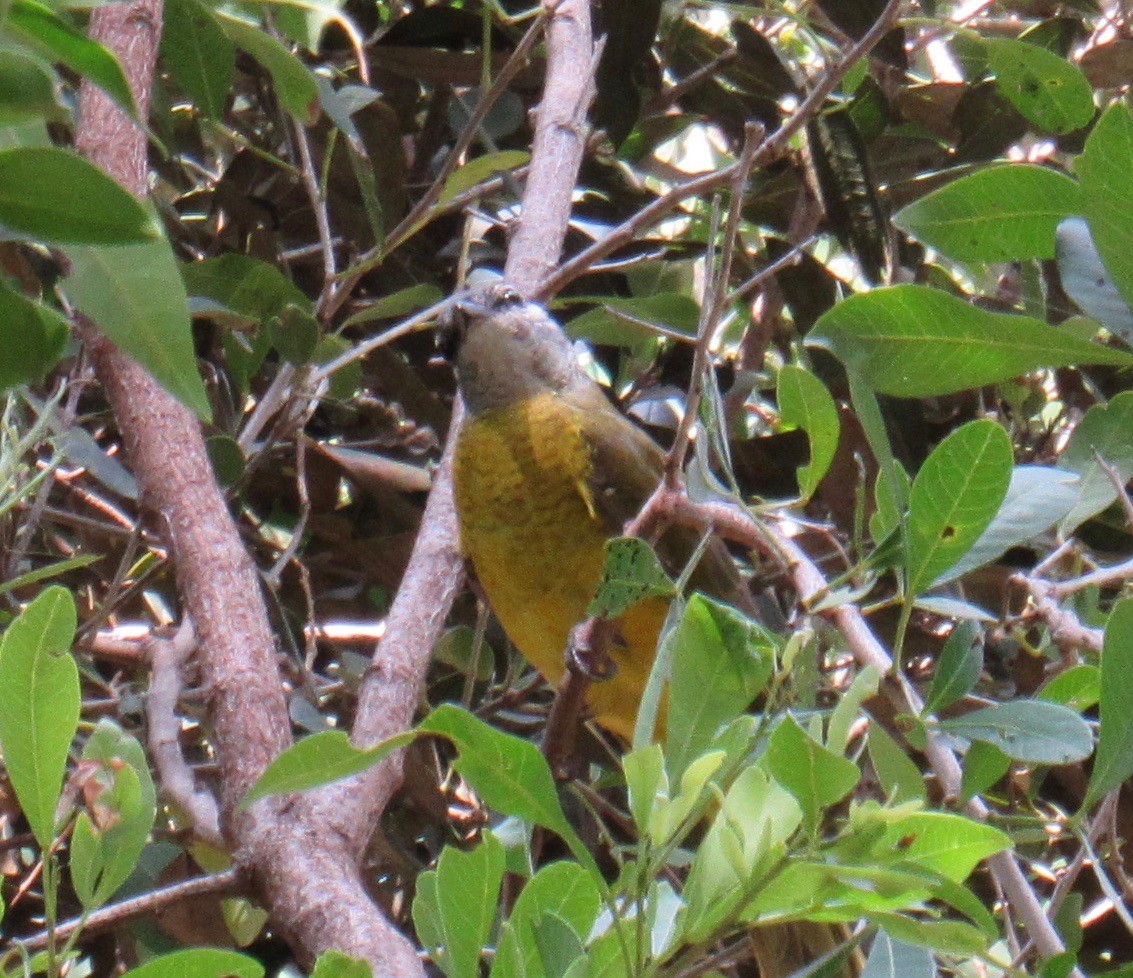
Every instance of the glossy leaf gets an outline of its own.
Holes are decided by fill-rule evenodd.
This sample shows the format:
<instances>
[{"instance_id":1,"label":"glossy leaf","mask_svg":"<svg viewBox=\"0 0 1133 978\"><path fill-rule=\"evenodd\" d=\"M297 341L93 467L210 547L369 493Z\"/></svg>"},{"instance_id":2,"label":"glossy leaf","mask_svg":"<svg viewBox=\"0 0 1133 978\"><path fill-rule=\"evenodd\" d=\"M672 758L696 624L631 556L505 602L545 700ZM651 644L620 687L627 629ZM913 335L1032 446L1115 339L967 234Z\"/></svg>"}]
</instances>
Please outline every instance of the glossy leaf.
<instances>
[{"instance_id":1,"label":"glossy leaf","mask_svg":"<svg viewBox=\"0 0 1133 978\"><path fill-rule=\"evenodd\" d=\"M808 336L808 343L829 349L878 392L904 397L930 397L1004 381L1037 369L1092 363L1133 366L1133 356L1089 342L1030 317L990 312L937 289L914 285L898 285L852 296L823 315Z\"/></svg>"},{"instance_id":2,"label":"glossy leaf","mask_svg":"<svg viewBox=\"0 0 1133 978\"><path fill-rule=\"evenodd\" d=\"M877 844L878 848L899 850L902 863L909 863L938 874L956 883L963 882L982 860L993 854L1011 847L1011 838L998 828L950 812L916 812L892 824Z\"/></svg>"},{"instance_id":3,"label":"glossy leaf","mask_svg":"<svg viewBox=\"0 0 1133 978\"><path fill-rule=\"evenodd\" d=\"M1028 164L1010 164L990 167L960 178L905 207L894 217L894 223L938 251L958 261L994 262L1055 257L1055 230L1060 220L1076 211L1079 188L1075 181L1051 168Z\"/></svg>"},{"instance_id":4,"label":"glossy leaf","mask_svg":"<svg viewBox=\"0 0 1133 978\"><path fill-rule=\"evenodd\" d=\"M1078 66L1057 54L1025 41L1009 38L992 38L985 41L990 69L994 72L999 90L1026 118L1042 131L1055 134L1069 132L1086 126L1094 116L1093 92L1088 81Z\"/></svg>"},{"instance_id":5,"label":"glossy leaf","mask_svg":"<svg viewBox=\"0 0 1133 978\"><path fill-rule=\"evenodd\" d=\"M116 247L72 246L65 250L73 268L62 284L69 298L114 342L149 371L156 381L204 420L212 414L196 364L184 287L169 243L163 237L151 243Z\"/></svg>"},{"instance_id":6,"label":"glossy leaf","mask_svg":"<svg viewBox=\"0 0 1133 978\"><path fill-rule=\"evenodd\" d=\"M149 214L133 196L99 169L75 153L58 147L30 148L0 150L0 222L10 231L48 242L98 245L152 242L162 237Z\"/></svg>"},{"instance_id":7,"label":"glossy leaf","mask_svg":"<svg viewBox=\"0 0 1133 978\"><path fill-rule=\"evenodd\" d=\"M1088 221L1093 240L1107 269L1128 305L1133 306L1133 250L1128 247L1133 233L1133 189L1128 178L1133 162L1133 113L1120 101L1108 108L1093 128L1075 165L1075 171L1080 180L1082 212Z\"/></svg>"},{"instance_id":8,"label":"glossy leaf","mask_svg":"<svg viewBox=\"0 0 1133 978\"><path fill-rule=\"evenodd\" d=\"M826 386L813 374L800 366L788 365L779 370L776 395L782 423L799 428L806 432L810 448L810 458L807 464L797 470L800 497L805 501L810 498L829 469L838 445L840 422L836 405Z\"/></svg>"},{"instance_id":9,"label":"glossy leaf","mask_svg":"<svg viewBox=\"0 0 1133 978\"><path fill-rule=\"evenodd\" d=\"M991 743L1013 759L1022 763L1059 765L1078 762L1089 756L1093 748L1093 738L1088 724L1075 712L1062 705L1038 700L1016 700L998 704L956 717L939 721L940 727L948 733L971 740Z\"/></svg>"},{"instance_id":10,"label":"glossy leaf","mask_svg":"<svg viewBox=\"0 0 1133 978\"><path fill-rule=\"evenodd\" d=\"M1133 774L1133 598L1124 598L1115 605L1107 622L1101 658L1100 727L1096 757L1082 808L1086 810Z\"/></svg>"},{"instance_id":11,"label":"glossy leaf","mask_svg":"<svg viewBox=\"0 0 1133 978\"><path fill-rule=\"evenodd\" d=\"M379 762L394 751L407 745L415 736L410 732L396 735L369 749L361 749L354 746L345 732L340 730L327 730L304 737L278 756L255 782L241 802L239 807L244 808L267 795L306 790L359 774Z\"/></svg>"},{"instance_id":12,"label":"glossy leaf","mask_svg":"<svg viewBox=\"0 0 1133 978\"><path fill-rule=\"evenodd\" d=\"M1040 699L1063 704L1078 712L1083 713L1097 705L1101 696L1101 671L1097 666L1081 664L1069 668L1055 675L1037 694Z\"/></svg>"},{"instance_id":13,"label":"glossy leaf","mask_svg":"<svg viewBox=\"0 0 1133 978\"><path fill-rule=\"evenodd\" d=\"M69 749L77 729L80 704L78 669L69 652L76 628L76 611L72 595L63 587L52 586L44 590L8 627L0 641L0 741L8 776L35 838L45 851L54 839L55 812L63 781Z\"/></svg>"},{"instance_id":14,"label":"glossy leaf","mask_svg":"<svg viewBox=\"0 0 1133 978\"><path fill-rule=\"evenodd\" d=\"M913 483L906 529L907 587L910 594L919 595L947 568L956 562L979 538L996 514L1007 492L1012 468L1012 446L1006 432L994 422L980 419L967 424L953 432L936 447L922 466Z\"/></svg>"}]
</instances>

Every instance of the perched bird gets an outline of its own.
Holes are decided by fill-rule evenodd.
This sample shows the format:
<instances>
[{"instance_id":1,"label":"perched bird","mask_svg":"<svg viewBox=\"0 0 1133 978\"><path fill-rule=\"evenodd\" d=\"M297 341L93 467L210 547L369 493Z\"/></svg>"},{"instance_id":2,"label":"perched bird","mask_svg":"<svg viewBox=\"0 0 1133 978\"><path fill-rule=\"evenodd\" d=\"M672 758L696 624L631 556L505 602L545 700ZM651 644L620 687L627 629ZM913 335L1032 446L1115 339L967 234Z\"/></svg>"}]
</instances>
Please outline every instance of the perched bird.
<instances>
[{"instance_id":1,"label":"perched bird","mask_svg":"<svg viewBox=\"0 0 1133 978\"><path fill-rule=\"evenodd\" d=\"M568 338L539 305L526 302L507 285L497 284L459 305L446 327L468 416L459 433L454 462L454 489L463 551L470 560L492 610L519 651L553 684L561 677L570 630L584 619L604 564L604 543L636 515L661 480L665 453L644 431L619 412L581 368ZM617 674L590 687L586 703L600 725L629 741L668 606L666 599L650 598L633 605L614 624L608 650ZM730 555L718 543L707 550L691 578L694 588L743 608L752 604ZM670 573L680 573L699 542L696 532L674 527L662 539L657 550Z\"/></svg>"},{"instance_id":2,"label":"perched bird","mask_svg":"<svg viewBox=\"0 0 1133 978\"><path fill-rule=\"evenodd\" d=\"M492 609L517 649L553 684L565 669L564 655L573 627L584 620L604 565L604 541L619 534L657 488L663 474L664 452L647 434L619 412L581 368L569 339L540 306L526 301L506 284L496 284L458 304L440 339L447 357L454 360L468 416L458 432L454 463L454 490L461 543ZM652 665L669 601L654 596L632 606L615 622L609 650L617 674L588 688L587 705L600 725L625 740L631 739L639 703ZM752 931L753 950L764 978L782 978L837 946L842 938L838 929L819 924L789 923ZM705 551L690 580L693 588L745 610L752 609L751 597L728 551L718 541ZM699 535L686 529L669 528L656 548L670 573L679 573L693 556Z\"/></svg>"}]
</instances>

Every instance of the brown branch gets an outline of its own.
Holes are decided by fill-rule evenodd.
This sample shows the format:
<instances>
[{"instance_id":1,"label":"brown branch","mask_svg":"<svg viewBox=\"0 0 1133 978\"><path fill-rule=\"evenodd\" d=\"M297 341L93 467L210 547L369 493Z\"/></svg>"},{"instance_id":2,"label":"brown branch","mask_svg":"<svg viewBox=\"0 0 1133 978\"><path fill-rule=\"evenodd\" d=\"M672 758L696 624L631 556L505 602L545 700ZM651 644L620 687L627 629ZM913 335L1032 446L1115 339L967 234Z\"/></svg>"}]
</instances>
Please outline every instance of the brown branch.
<instances>
[{"instance_id":1,"label":"brown branch","mask_svg":"<svg viewBox=\"0 0 1133 978\"><path fill-rule=\"evenodd\" d=\"M54 936L56 941L65 941L77 930L82 929L83 934L95 934L105 932L143 915L156 913L172 905L203 896L237 895L245 889L238 869L231 868L217 873L181 881L149 891L142 895L100 908L84 918L78 918L62 923L55 928ZM18 942L26 951L33 954L47 947L50 936L45 931Z\"/></svg>"},{"instance_id":2,"label":"brown branch","mask_svg":"<svg viewBox=\"0 0 1133 978\"><path fill-rule=\"evenodd\" d=\"M286 799L269 798L238 814L236 805L268 763L290 743L289 722L276 664L274 644L255 568L240 542L237 529L214 478L197 420L134 362L88 324L82 330L98 375L111 403L147 510L159 515L171 550L184 607L198 637L197 660L203 684L210 696L210 719L220 775L221 826L240 867L303 963L308 964L325 949L336 948L369 961L376 973L413 978L422 972L414 949L384 918L366 894L358 868L359 856L318 823L289 817ZM89 158L136 195L144 195L147 183L145 135L99 89L84 81L76 144ZM148 106L162 14L161 0L134 0L97 7L91 17L91 36L114 51L125 69L143 118Z\"/></svg>"}]
</instances>

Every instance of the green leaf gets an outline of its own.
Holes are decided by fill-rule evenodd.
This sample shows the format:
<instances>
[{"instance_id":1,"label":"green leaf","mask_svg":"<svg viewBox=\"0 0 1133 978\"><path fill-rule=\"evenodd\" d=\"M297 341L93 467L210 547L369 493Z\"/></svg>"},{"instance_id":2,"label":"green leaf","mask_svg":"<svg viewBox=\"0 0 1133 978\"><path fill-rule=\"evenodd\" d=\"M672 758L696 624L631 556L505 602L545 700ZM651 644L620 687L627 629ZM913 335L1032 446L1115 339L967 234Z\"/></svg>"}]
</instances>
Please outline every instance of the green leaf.
<instances>
[{"instance_id":1,"label":"green leaf","mask_svg":"<svg viewBox=\"0 0 1133 978\"><path fill-rule=\"evenodd\" d=\"M270 74L277 95L285 109L303 125L312 125L318 117L319 103L319 87L310 69L280 42L257 26L222 11L217 11L222 26L229 39L253 58Z\"/></svg>"},{"instance_id":2,"label":"green leaf","mask_svg":"<svg viewBox=\"0 0 1133 978\"><path fill-rule=\"evenodd\" d=\"M351 957L339 951L331 949L322 953L315 962L310 978L372 978L372 969L367 961Z\"/></svg>"},{"instance_id":3,"label":"green leaf","mask_svg":"<svg viewBox=\"0 0 1133 978\"><path fill-rule=\"evenodd\" d=\"M504 849L493 834L485 833L476 849L465 852L446 846L439 859L436 874L436 895L439 918L444 931L444 954L441 961L448 978L479 978L481 953L488 941L495 916L504 869Z\"/></svg>"},{"instance_id":4,"label":"green leaf","mask_svg":"<svg viewBox=\"0 0 1133 978\"><path fill-rule=\"evenodd\" d=\"M950 434L936 447L922 466L913 482L906 530L907 588L910 595L920 595L945 570L957 561L979 538L994 517L1007 492L1012 470L1013 452L1009 437L999 425L989 420L981 419L966 424Z\"/></svg>"},{"instance_id":5,"label":"green leaf","mask_svg":"<svg viewBox=\"0 0 1133 978\"><path fill-rule=\"evenodd\" d=\"M978 740L973 742L964 757L961 796L966 800L981 794L1001 779L1007 773L1012 760L993 743Z\"/></svg>"},{"instance_id":6,"label":"green leaf","mask_svg":"<svg viewBox=\"0 0 1133 978\"><path fill-rule=\"evenodd\" d=\"M594 868L593 858L568 822L560 805L553 777L546 760L534 744L522 738L496 730L467 711L452 704L441 704L418 725L417 732L434 734L451 740L460 753L453 767L474 785L486 804L505 814L512 815L543 826L555 832L567 843L575 857L588 868Z\"/></svg>"},{"instance_id":7,"label":"green leaf","mask_svg":"<svg viewBox=\"0 0 1133 978\"><path fill-rule=\"evenodd\" d=\"M705 940L724 918L738 907L756 881L773 866L785 851L785 844L802 824L803 812L792 793L772 779L756 765L744 769L729 788L720 809L696 851L683 894L688 910L685 924L689 941Z\"/></svg>"},{"instance_id":8,"label":"green leaf","mask_svg":"<svg viewBox=\"0 0 1133 978\"><path fill-rule=\"evenodd\" d=\"M777 383L777 398L781 420L786 425L799 428L806 432L810 448L810 460L797 470L800 496L804 501L811 497L828 470L836 452L840 430L840 423L836 405L825 384L804 368L788 364L779 371Z\"/></svg>"},{"instance_id":9,"label":"green leaf","mask_svg":"<svg viewBox=\"0 0 1133 978\"><path fill-rule=\"evenodd\" d=\"M870 918L882 927L887 934L906 943L925 946L942 953L969 957L983 955L987 951L988 940L978 929L961 921L945 920L922 920L896 914L875 914Z\"/></svg>"},{"instance_id":10,"label":"green leaf","mask_svg":"<svg viewBox=\"0 0 1133 978\"><path fill-rule=\"evenodd\" d=\"M676 782L692 759L701 755L713 744L723 727L745 710L767 683L774 669L774 639L759 625L731 607L696 593L691 596L678 623L663 639L671 651L671 673L665 735L669 778Z\"/></svg>"},{"instance_id":11,"label":"green leaf","mask_svg":"<svg viewBox=\"0 0 1133 978\"><path fill-rule=\"evenodd\" d=\"M1011 758L1022 763L1059 765L1078 762L1089 756L1093 747L1093 740L1089 725L1075 712L1064 706L1039 700L1015 700L998 704L957 717L939 721L939 727L949 734L975 741L986 741L996 746Z\"/></svg>"},{"instance_id":12,"label":"green leaf","mask_svg":"<svg viewBox=\"0 0 1133 978\"><path fill-rule=\"evenodd\" d=\"M787 716L779 723L770 739L764 760L771 775L796 798L802 808L811 832L817 828L825 808L841 800L855 787L861 776L856 764L846 758L827 749L805 733L792 716Z\"/></svg>"},{"instance_id":13,"label":"green leaf","mask_svg":"<svg viewBox=\"0 0 1133 978\"><path fill-rule=\"evenodd\" d=\"M310 299L294 284L293 280L272 265L248 255L230 253L223 255L181 265L181 271L188 295L209 299L244 318L260 323L282 315L289 307L294 306L310 312L313 308Z\"/></svg>"},{"instance_id":14,"label":"green leaf","mask_svg":"<svg viewBox=\"0 0 1133 978\"><path fill-rule=\"evenodd\" d=\"M933 581L934 587L963 576L974 569L991 564L1009 550L1052 528L1070 512L1079 496L1080 480L1061 469L1044 466L1027 465L1014 467L1005 498L991 522L967 552Z\"/></svg>"},{"instance_id":15,"label":"green leaf","mask_svg":"<svg viewBox=\"0 0 1133 978\"><path fill-rule=\"evenodd\" d=\"M160 47L160 55L172 78L192 99L195 107L211 118L218 119L223 116L235 76L235 48L215 14L199 0L167 0Z\"/></svg>"},{"instance_id":16,"label":"green leaf","mask_svg":"<svg viewBox=\"0 0 1133 978\"><path fill-rule=\"evenodd\" d=\"M571 319L566 325L567 335L592 342L634 348L655 339L656 334L648 330L642 323L656 323L668 329L695 338L701 310L695 300L685 293L673 292L659 292L650 295L631 297L572 297L573 301L591 301L597 303L595 307Z\"/></svg>"},{"instance_id":17,"label":"green leaf","mask_svg":"<svg viewBox=\"0 0 1133 978\"><path fill-rule=\"evenodd\" d=\"M911 863L958 883L963 882L981 861L993 854L1011 847L1010 837L995 827L955 814L944 812L916 812L892 824L877 845L882 850L889 848L900 853L901 865Z\"/></svg>"},{"instance_id":18,"label":"green leaf","mask_svg":"<svg viewBox=\"0 0 1133 978\"><path fill-rule=\"evenodd\" d=\"M605 559L596 592L587 609L587 616L616 618L625 612L630 606L650 597L671 597L675 592L674 586L653 550L646 541L636 537L617 537L606 541L604 547Z\"/></svg>"},{"instance_id":19,"label":"green leaf","mask_svg":"<svg viewBox=\"0 0 1133 978\"><path fill-rule=\"evenodd\" d=\"M601 896L595 879L575 862L559 861L544 866L524 886L506 923L501 931L498 950L491 971L491 978L545 978L544 961L538 947L535 926L549 915L566 922L575 935L588 935L592 929L601 907Z\"/></svg>"},{"instance_id":20,"label":"green leaf","mask_svg":"<svg viewBox=\"0 0 1133 978\"><path fill-rule=\"evenodd\" d=\"M184 287L169 243L163 238L146 244L115 247L72 246L65 249L72 266L70 275L61 283L69 298L117 345L146 369L169 392L205 421L211 417L209 401L197 369Z\"/></svg>"},{"instance_id":21,"label":"green leaf","mask_svg":"<svg viewBox=\"0 0 1133 978\"><path fill-rule=\"evenodd\" d=\"M435 644L432 653L433 661L445 663L482 683L490 680L494 674L495 654L492 648L482 635L478 635L477 630L467 625L458 625L443 632Z\"/></svg>"},{"instance_id":22,"label":"green leaf","mask_svg":"<svg viewBox=\"0 0 1133 978\"><path fill-rule=\"evenodd\" d=\"M76 610L70 592L58 585L45 589L10 625L0 641L0 740L8 776L36 840L45 851L53 842L55 811L59 799L70 746L78 726L80 693L77 665L69 653L76 626Z\"/></svg>"},{"instance_id":23,"label":"green leaf","mask_svg":"<svg viewBox=\"0 0 1133 978\"><path fill-rule=\"evenodd\" d=\"M50 119L60 114L61 108L56 98L54 82L45 65L39 60L18 51L6 50L0 52L0 126L12 126L43 119Z\"/></svg>"},{"instance_id":24,"label":"green leaf","mask_svg":"<svg viewBox=\"0 0 1133 978\"><path fill-rule=\"evenodd\" d=\"M471 160L453 172L446 182L439 199L439 205L443 205L464 191L501 172L509 171L527 164L530 159L530 152L517 150L506 150L484 155Z\"/></svg>"},{"instance_id":25,"label":"green leaf","mask_svg":"<svg viewBox=\"0 0 1133 978\"><path fill-rule=\"evenodd\" d=\"M379 320L398 318L439 302L443 296L441 290L433 283L420 283L372 301L344 321L343 329Z\"/></svg>"},{"instance_id":26,"label":"green leaf","mask_svg":"<svg viewBox=\"0 0 1133 978\"><path fill-rule=\"evenodd\" d=\"M1101 662L1100 729L1096 756L1082 810L1086 810L1133 774L1133 597L1120 600L1114 607L1106 624Z\"/></svg>"},{"instance_id":27,"label":"green leaf","mask_svg":"<svg viewBox=\"0 0 1133 978\"><path fill-rule=\"evenodd\" d=\"M573 964L584 959L584 950L581 938L567 922L554 913L546 913L534 922L532 928L544 973L549 978L566 978Z\"/></svg>"},{"instance_id":28,"label":"green leaf","mask_svg":"<svg viewBox=\"0 0 1133 978\"><path fill-rule=\"evenodd\" d=\"M153 242L161 238L161 233L142 204L101 170L72 151L54 147L0 150L0 221L8 230L48 242L101 245Z\"/></svg>"},{"instance_id":29,"label":"green leaf","mask_svg":"<svg viewBox=\"0 0 1133 978\"><path fill-rule=\"evenodd\" d=\"M159 956L127 972L122 978L264 978L265 970L255 959L234 951L208 948L193 948Z\"/></svg>"},{"instance_id":30,"label":"green leaf","mask_svg":"<svg viewBox=\"0 0 1133 978\"><path fill-rule=\"evenodd\" d=\"M1043 132L1057 134L1070 132L1088 125L1095 113L1092 89L1081 68L1055 53L1028 42L1009 38L988 38L985 43L989 64L1001 93L1025 117Z\"/></svg>"},{"instance_id":31,"label":"green leaf","mask_svg":"<svg viewBox=\"0 0 1133 978\"><path fill-rule=\"evenodd\" d=\"M363 749L354 746L344 730L327 730L304 737L279 755L268 767L252 786L240 804L241 810L267 795L306 790L331 783L361 773L413 740L416 734L408 732L396 735L371 748Z\"/></svg>"},{"instance_id":32,"label":"green leaf","mask_svg":"<svg viewBox=\"0 0 1133 978\"><path fill-rule=\"evenodd\" d=\"M1101 694L1101 671L1097 666L1080 664L1057 674L1037 693L1038 698L1051 702L1061 703L1081 713L1091 709L1098 704Z\"/></svg>"},{"instance_id":33,"label":"green leaf","mask_svg":"<svg viewBox=\"0 0 1133 978\"><path fill-rule=\"evenodd\" d=\"M1040 368L1093 363L1133 367L1133 355L1085 341L1031 317L989 312L940 290L919 285L900 285L854 295L822 315L808 336L808 343L829 349L878 392L903 397L931 397L1004 381Z\"/></svg>"},{"instance_id":34,"label":"green leaf","mask_svg":"<svg viewBox=\"0 0 1133 978\"><path fill-rule=\"evenodd\" d=\"M1055 230L1060 220L1076 212L1078 204L1078 187L1075 181L1051 168L1028 164L1009 164L992 166L956 180L903 208L894 218L894 223L931 247L957 261L998 262L1037 258L1048 259L1055 257Z\"/></svg>"},{"instance_id":35,"label":"green leaf","mask_svg":"<svg viewBox=\"0 0 1133 978\"><path fill-rule=\"evenodd\" d=\"M108 901L136 868L156 817L156 792L145 753L139 742L108 719L102 719L87 742L81 755L92 771L97 771L98 783L103 789L98 797L100 819L97 825L84 811L79 815L70 844L70 862L73 881L84 907L88 911Z\"/></svg>"},{"instance_id":36,"label":"green leaf","mask_svg":"<svg viewBox=\"0 0 1133 978\"><path fill-rule=\"evenodd\" d=\"M870 760L873 766L879 786L884 795L895 804L913 801L924 803L927 799L924 776L907 752L879 723L871 722L867 742Z\"/></svg>"},{"instance_id":37,"label":"green leaf","mask_svg":"<svg viewBox=\"0 0 1133 978\"><path fill-rule=\"evenodd\" d=\"M954 628L944 645L930 686L923 711L926 715L936 713L947 708L971 691L979 677L983 666L983 635L979 623L972 621L963 621Z\"/></svg>"},{"instance_id":38,"label":"green leaf","mask_svg":"<svg viewBox=\"0 0 1133 978\"><path fill-rule=\"evenodd\" d=\"M1128 178L1133 162L1133 114L1122 102L1116 102L1103 114L1087 138L1083 152L1075 163L1075 171L1080 180L1082 212L1088 221L1094 243L1114 281L1128 305L1133 306L1133 250L1128 247L1133 231L1133 189Z\"/></svg>"},{"instance_id":39,"label":"green leaf","mask_svg":"<svg viewBox=\"0 0 1133 978\"><path fill-rule=\"evenodd\" d=\"M1122 391L1107 404L1096 404L1090 407L1075 428L1058 460L1058 468L1078 474L1077 496L1072 508L1061 522L1060 529L1065 534L1071 533L1086 520L1099 513L1116 500L1117 490L1112 479L1098 463L1098 458L1115 467L1124 482L1133 477L1133 391Z\"/></svg>"},{"instance_id":40,"label":"green leaf","mask_svg":"<svg viewBox=\"0 0 1133 978\"><path fill-rule=\"evenodd\" d=\"M69 332L66 322L55 310L29 299L0 281L0 343L6 353L0 361L0 390L38 380L56 363L62 354Z\"/></svg>"},{"instance_id":41,"label":"green leaf","mask_svg":"<svg viewBox=\"0 0 1133 978\"><path fill-rule=\"evenodd\" d=\"M128 115L135 116L136 110L126 77L115 55L101 44L90 39L61 18L49 7L32 0L13 0L6 25L13 36L50 59L66 65L78 74L88 79L109 94Z\"/></svg>"}]
</instances>

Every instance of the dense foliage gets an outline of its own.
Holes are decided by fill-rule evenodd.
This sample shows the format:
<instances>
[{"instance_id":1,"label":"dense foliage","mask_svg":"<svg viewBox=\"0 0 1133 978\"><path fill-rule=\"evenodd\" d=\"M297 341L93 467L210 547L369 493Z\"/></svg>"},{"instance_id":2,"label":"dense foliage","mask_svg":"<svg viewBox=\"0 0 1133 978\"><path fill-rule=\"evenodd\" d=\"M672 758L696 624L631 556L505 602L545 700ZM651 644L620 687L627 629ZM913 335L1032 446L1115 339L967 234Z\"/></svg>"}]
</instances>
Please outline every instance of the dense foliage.
<instances>
[{"instance_id":1,"label":"dense foliage","mask_svg":"<svg viewBox=\"0 0 1133 978\"><path fill-rule=\"evenodd\" d=\"M288 792L322 793L334 779L378 777L404 747L405 785L364 812L368 899L447 978L755 974L751 929L799 921L840 924L845 938L812 973L923 974L1133 974L1132 798L1121 789L1133 765L1133 502L1133 111L1133 25L1123 5L1102 0L682 2L607 0L592 4L597 55L574 70L594 83L571 117L584 149L560 265L523 289L549 304L598 382L665 445L693 432L678 509L717 525L772 613L762 624L670 581L637 540L616 542L596 614L648 594L677 594L631 746L589 728L559 774L538 749L554 694L514 652L471 585L452 599L460 564L415 541L446 531L441 458L455 396L451 368L435 359L431 329L446 298L503 270L540 154L536 112L555 41L539 8L507 0L167 1L155 76L87 35L87 4L9 0L0 20L0 389L0 750L0 973L246 975L368 973L281 900L250 843L252 819L289 818ZM204 426L211 465L258 574L295 744L264 771L262 731L247 717L247 757L235 757L224 695L252 675L194 654L193 575L172 540L194 511L162 508L133 465L154 419L125 414L96 345L102 335L126 352ZM84 114L95 87L146 128L149 195L141 202L85 156ZM407 681L418 727L391 740L358 735L366 690ZM168 497L195 498L170 458ZM313 821L306 856L333 847ZM240 640L241 617L212 623ZM362 940L341 950L382 961Z\"/></svg>"}]
</instances>

